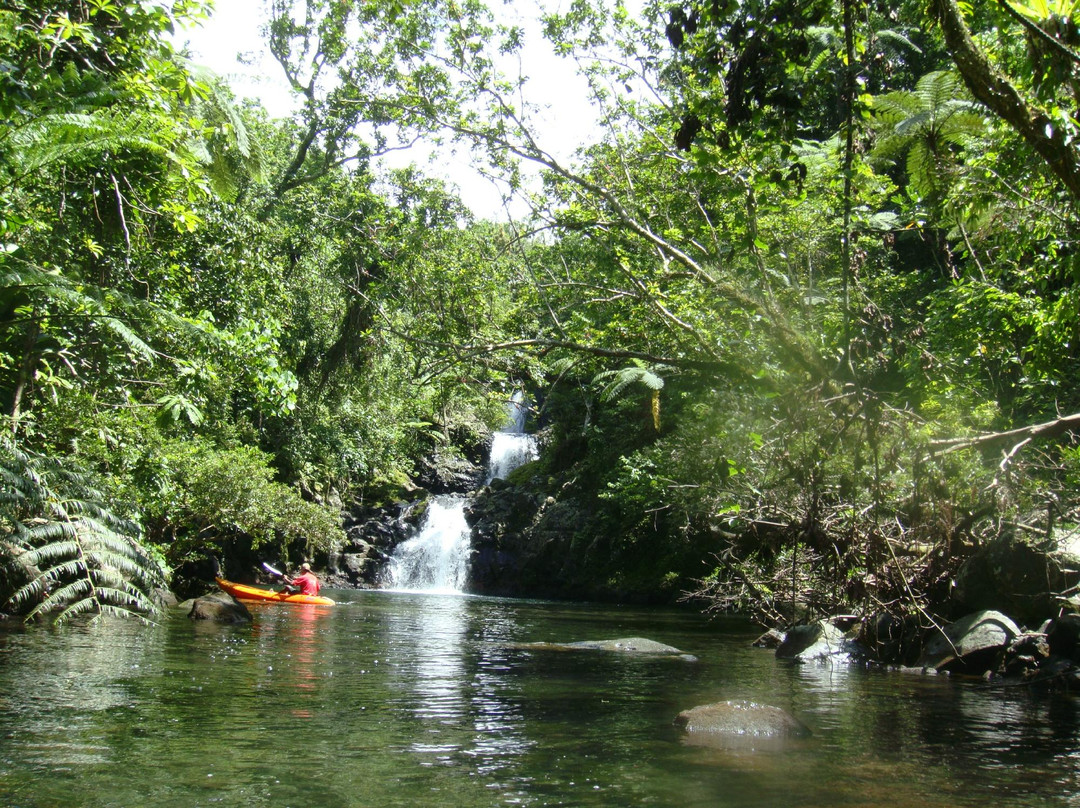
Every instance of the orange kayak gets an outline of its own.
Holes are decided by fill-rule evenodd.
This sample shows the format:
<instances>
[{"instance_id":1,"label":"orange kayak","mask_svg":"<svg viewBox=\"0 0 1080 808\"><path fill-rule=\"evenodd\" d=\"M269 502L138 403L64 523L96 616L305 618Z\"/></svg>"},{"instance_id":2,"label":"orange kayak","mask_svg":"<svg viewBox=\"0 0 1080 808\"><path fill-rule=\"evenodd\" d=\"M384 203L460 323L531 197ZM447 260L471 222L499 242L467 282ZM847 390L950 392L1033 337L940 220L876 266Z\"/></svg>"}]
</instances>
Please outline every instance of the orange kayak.
<instances>
[{"instance_id":1,"label":"orange kayak","mask_svg":"<svg viewBox=\"0 0 1080 808\"><path fill-rule=\"evenodd\" d=\"M215 578L216 582L221 589L239 600L271 602L281 602L299 604L334 605L335 601L325 597L300 594L289 594L233 582L220 578Z\"/></svg>"}]
</instances>

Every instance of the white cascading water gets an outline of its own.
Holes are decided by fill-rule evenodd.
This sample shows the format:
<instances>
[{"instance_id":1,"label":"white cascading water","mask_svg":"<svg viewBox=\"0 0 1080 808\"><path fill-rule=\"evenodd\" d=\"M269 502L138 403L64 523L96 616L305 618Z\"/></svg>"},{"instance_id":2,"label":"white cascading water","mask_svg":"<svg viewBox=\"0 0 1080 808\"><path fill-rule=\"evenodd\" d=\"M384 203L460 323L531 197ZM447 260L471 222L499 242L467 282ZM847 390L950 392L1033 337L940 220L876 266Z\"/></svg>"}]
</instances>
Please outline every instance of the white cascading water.
<instances>
[{"instance_id":1,"label":"white cascading water","mask_svg":"<svg viewBox=\"0 0 1080 808\"><path fill-rule=\"evenodd\" d=\"M489 471L486 484L495 479L505 479L508 474L520 466L537 459L537 449L535 436L529 434L524 431L527 414L527 407L521 392L516 392L509 403L509 413L511 421L505 428L493 434L488 464Z\"/></svg>"},{"instance_id":2,"label":"white cascading water","mask_svg":"<svg viewBox=\"0 0 1080 808\"><path fill-rule=\"evenodd\" d=\"M388 562L386 572L391 589L439 593L461 592L467 580L470 543L470 532L464 516L465 497L457 495L447 495L432 498L416 535L399 544Z\"/></svg>"},{"instance_id":3,"label":"white cascading water","mask_svg":"<svg viewBox=\"0 0 1080 808\"><path fill-rule=\"evenodd\" d=\"M445 495L432 498L416 535L399 544L387 564L386 574L390 589L436 593L461 593L467 583L471 545L470 529L463 515L467 497L460 495ZM510 402L509 413L512 422L501 431L494 433L488 464L487 484L494 479L502 479L516 468L537 458L536 438L524 432L527 408L519 391Z\"/></svg>"}]
</instances>

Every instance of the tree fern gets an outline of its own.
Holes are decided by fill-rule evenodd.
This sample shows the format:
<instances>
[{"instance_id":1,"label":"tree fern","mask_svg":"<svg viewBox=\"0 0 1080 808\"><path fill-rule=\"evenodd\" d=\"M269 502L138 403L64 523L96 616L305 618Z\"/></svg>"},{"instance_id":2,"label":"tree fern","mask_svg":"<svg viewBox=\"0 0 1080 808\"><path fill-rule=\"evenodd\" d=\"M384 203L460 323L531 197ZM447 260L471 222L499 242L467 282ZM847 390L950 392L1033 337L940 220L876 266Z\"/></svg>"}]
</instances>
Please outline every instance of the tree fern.
<instances>
[{"instance_id":1,"label":"tree fern","mask_svg":"<svg viewBox=\"0 0 1080 808\"><path fill-rule=\"evenodd\" d=\"M986 118L981 106L970 99L959 76L951 72L936 71L921 77L913 91L896 91L875 99L875 108L882 135L873 152L874 158L891 161L906 156L906 170L911 187L922 196L939 199L947 189L951 169L958 162L954 151L969 146L974 140L987 132Z\"/></svg>"},{"instance_id":2,"label":"tree fern","mask_svg":"<svg viewBox=\"0 0 1080 808\"><path fill-rule=\"evenodd\" d=\"M658 433L660 429L660 403L659 392L664 386L664 380L640 360L633 360L634 364L630 367L598 373L593 379L593 383L604 383L600 396L601 401L610 401L618 398L631 384L640 384L650 390L650 411L653 427Z\"/></svg>"},{"instance_id":3,"label":"tree fern","mask_svg":"<svg viewBox=\"0 0 1080 808\"><path fill-rule=\"evenodd\" d=\"M43 304L51 311L59 314L57 304L63 310L79 312L81 319L87 315L103 329L119 339L133 355L142 360L152 360L155 351L113 312L121 305L141 305L145 308L146 304L128 297L83 284L76 284L58 272L52 272L24 261L7 256L7 260L0 260L0 310L6 301L10 304L16 295Z\"/></svg>"},{"instance_id":4,"label":"tree fern","mask_svg":"<svg viewBox=\"0 0 1080 808\"><path fill-rule=\"evenodd\" d=\"M59 623L81 614L134 616L143 620L156 611L152 590L164 585L163 569L137 541L137 526L112 512L84 474L68 463L31 454L20 449L12 438L5 436L0 439L0 557L9 581L19 579L11 588L7 603L30 618L49 614Z\"/></svg>"},{"instance_id":5,"label":"tree fern","mask_svg":"<svg viewBox=\"0 0 1080 808\"><path fill-rule=\"evenodd\" d=\"M256 179L263 177L265 166L262 151L257 141L251 139L241 111L226 84L208 71L192 67L191 72L199 81L204 93L193 101L189 112L195 125L185 145L204 170L216 194L226 200L234 200L242 178L246 176Z\"/></svg>"}]
</instances>

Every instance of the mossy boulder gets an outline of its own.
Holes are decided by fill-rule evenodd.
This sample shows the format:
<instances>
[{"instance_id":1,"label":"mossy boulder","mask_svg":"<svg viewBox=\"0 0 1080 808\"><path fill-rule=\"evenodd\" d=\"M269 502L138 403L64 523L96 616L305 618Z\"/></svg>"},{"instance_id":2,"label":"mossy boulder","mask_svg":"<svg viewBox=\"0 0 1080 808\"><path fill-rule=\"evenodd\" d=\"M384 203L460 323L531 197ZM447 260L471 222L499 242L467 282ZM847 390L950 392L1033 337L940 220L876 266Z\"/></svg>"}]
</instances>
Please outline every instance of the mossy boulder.
<instances>
[{"instance_id":1,"label":"mossy boulder","mask_svg":"<svg viewBox=\"0 0 1080 808\"><path fill-rule=\"evenodd\" d=\"M208 594L180 604L179 608L187 610L189 619L227 624L245 623L252 621L252 615L245 605L228 594L221 592L213 592Z\"/></svg>"}]
</instances>

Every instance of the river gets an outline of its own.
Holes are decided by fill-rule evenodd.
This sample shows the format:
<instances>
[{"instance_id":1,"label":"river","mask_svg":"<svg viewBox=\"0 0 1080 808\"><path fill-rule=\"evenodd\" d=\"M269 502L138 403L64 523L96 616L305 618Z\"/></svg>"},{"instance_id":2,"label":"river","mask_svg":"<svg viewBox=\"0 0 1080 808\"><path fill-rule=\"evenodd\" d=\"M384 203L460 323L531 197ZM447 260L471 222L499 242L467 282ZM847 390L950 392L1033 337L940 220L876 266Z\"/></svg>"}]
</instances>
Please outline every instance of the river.
<instances>
[{"instance_id":1,"label":"river","mask_svg":"<svg viewBox=\"0 0 1080 808\"><path fill-rule=\"evenodd\" d=\"M192 622L176 613L151 628L124 621L99 626L0 630L0 804L22 808L81 806L463 806L890 806L1067 806L1080 804L1077 700L933 677L780 662L768 651L752 648L753 626L738 620L712 621L687 612L437 595L358 591L331 593L343 602L334 607L255 606L253 623L234 627ZM715 749L688 745L671 721L681 709L725 699L749 699L785 708L813 729L813 737L772 748ZM514 644L610 638L642 635L679 647L700 660L630 658L608 653L521 650Z\"/></svg>"}]
</instances>

